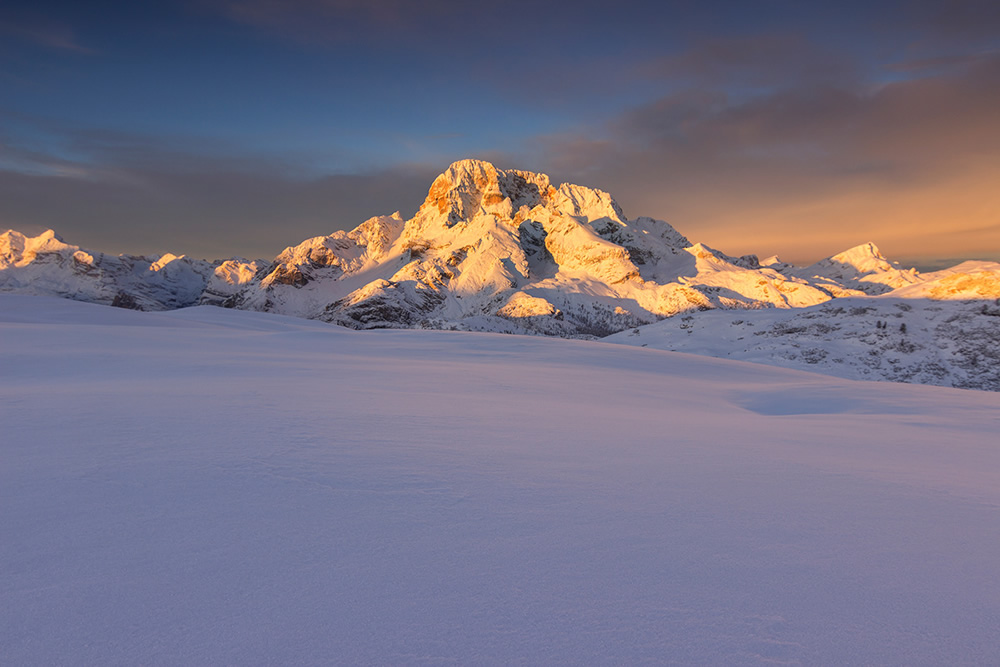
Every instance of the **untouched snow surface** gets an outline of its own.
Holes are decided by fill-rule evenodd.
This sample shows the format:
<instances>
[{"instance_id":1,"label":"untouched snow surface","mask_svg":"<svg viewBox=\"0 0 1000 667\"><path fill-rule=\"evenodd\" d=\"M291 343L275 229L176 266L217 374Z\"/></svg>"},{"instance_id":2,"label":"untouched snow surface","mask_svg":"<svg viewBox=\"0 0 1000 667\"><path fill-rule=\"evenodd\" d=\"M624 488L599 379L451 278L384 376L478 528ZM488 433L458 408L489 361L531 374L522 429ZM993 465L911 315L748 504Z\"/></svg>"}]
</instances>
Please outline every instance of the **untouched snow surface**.
<instances>
[{"instance_id":1,"label":"untouched snow surface","mask_svg":"<svg viewBox=\"0 0 1000 667\"><path fill-rule=\"evenodd\" d=\"M39 297L0 295L0 597L0 654L6 664L510 663L887 664L997 664L1000 609L1000 394L912 385L863 383L759 365L601 343L485 334L415 331L350 331L317 322L204 307L161 313L143 313Z\"/></svg>"}]
</instances>

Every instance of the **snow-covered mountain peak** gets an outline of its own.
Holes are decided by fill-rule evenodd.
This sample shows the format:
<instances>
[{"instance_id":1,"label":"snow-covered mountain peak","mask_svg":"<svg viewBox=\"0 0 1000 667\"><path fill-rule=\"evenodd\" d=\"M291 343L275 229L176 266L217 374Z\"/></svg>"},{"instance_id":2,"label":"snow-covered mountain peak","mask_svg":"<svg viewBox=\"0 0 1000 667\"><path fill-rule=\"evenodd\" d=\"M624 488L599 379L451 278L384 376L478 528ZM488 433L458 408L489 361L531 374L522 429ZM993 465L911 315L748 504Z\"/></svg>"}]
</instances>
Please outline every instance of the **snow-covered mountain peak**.
<instances>
[{"instance_id":1,"label":"snow-covered mountain peak","mask_svg":"<svg viewBox=\"0 0 1000 667\"><path fill-rule=\"evenodd\" d=\"M939 300L970 300L997 299L1000 294L1000 263L985 261L966 261L954 267L921 275L919 281L895 290L891 295L912 299L917 298Z\"/></svg>"},{"instance_id":2,"label":"snow-covered mountain peak","mask_svg":"<svg viewBox=\"0 0 1000 667\"><path fill-rule=\"evenodd\" d=\"M920 281L921 277L915 269L903 269L900 265L885 258L874 243L868 242L854 247L792 273L807 279L817 279L828 284L823 286L829 288L835 296L849 296L849 293L840 291L844 288L860 293L873 295L882 294Z\"/></svg>"},{"instance_id":3,"label":"snow-covered mountain peak","mask_svg":"<svg viewBox=\"0 0 1000 667\"><path fill-rule=\"evenodd\" d=\"M706 266L717 267L738 267L746 269L757 269L762 267L756 255L748 255L740 257L733 257L700 242L688 246L682 249L692 255L698 260L705 263Z\"/></svg>"},{"instance_id":4,"label":"snow-covered mountain peak","mask_svg":"<svg viewBox=\"0 0 1000 667\"><path fill-rule=\"evenodd\" d=\"M11 229L0 235L0 266L21 265L32 262L39 254L54 253L65 253L72 254L79 251L79 247L66 244L60 236L53 230L49 229L34 237L30 237Z\"/></svg>"},{"instance_id":5,"label":"snow-covered mountain peak","mask_svg":"<svg viewBox=\"0 0 1000 667\"><path fill-rule=\"evenodd\" d=\"M859 245L837 254L823 261L831 264L836 263L843 264L863 273L870 273L878 271L886 271L895 267L885 258L875 244L870 241Z\"/></svg>"},{"instance_id":6,"label":"snow-covered mountain peak","mask_svg":"<svg viewBox=\"0 0 1000 667\"><path fill-rule=\"evenodd\" d=\"M456 162L434 180L426 198L418 213L418 217L443 217L448 226L471 219L482 213L494 214L503 219L510 220L524 207L531 209L546 202L554 192L547 175L515 170L499 170L492 164L483 160L468 159Z\"/></svg>"},{"instance_id":7,"label":"snow-covered mountain peak","mask_svg":"<svg viewBox=\"0 0 1000 667\"><path fill-rule=\"evenodd\" d=\"M402 231L404 223L398 211L389 216L377 216L370 218L349 232L337 231L327 236L319 236L308 239L295 246L288 247L274 259L277 264L310 264L315 267L363 263L370 257L378 257L386 253Z\"/></svg>"},{"instance_id":8,"label":"snow-covered mountain peak","mask_svg":"<svg viewBox=\"0 0 1000 667\"><path fill-rule=\"evenodd\" d=\"M626 223L627 221L621 208L609 193L601 190L570 184L563 184L553 193L551 207L557 213L584 218L590 220L599 220L605 218L621 223Z\"/></svg>"},{"instance_id":9,"label":"snow-covered mountain peak","mask_svg":"<svg viewBox=\"0 0 1000 667\"><path fill-rule=\"evenodd\" d=\"M0 235L0 266L5 267L13 264L22 257L25 249L26 239L25 235L13 230L8 230Z\"/></svg>"},{"instance_id":10,"label":"snow-covered mountain peak","mask_svg":"<svg viewBox=\"0 0 1000 667\"><path fill-rule=\"evenodd\" d=\"M566 215L594 221L606 218L624 224L626 219L620 207L608 193L597 189L566 183L554 187L548 175L527 171L497 169L491 162L469 159L456 162L435 179L416 218L434 218L448 226L471 220L479 215L493 215L502 220L518 224L528 217L539 207L553 215Z\"/></svg>"},{"instance_id":11,"label":"snow-covered mountain peak","mask_svg":"<svg viewBox=\"0 0 1000 667\"><path fill-rule=\"evenodd\" d=\"M163 269L173 262L184 259L184 255L177 256L171 253L166 253L150 265L149 270L155 272L157 272Z\"/></svg>"}]
</instances>

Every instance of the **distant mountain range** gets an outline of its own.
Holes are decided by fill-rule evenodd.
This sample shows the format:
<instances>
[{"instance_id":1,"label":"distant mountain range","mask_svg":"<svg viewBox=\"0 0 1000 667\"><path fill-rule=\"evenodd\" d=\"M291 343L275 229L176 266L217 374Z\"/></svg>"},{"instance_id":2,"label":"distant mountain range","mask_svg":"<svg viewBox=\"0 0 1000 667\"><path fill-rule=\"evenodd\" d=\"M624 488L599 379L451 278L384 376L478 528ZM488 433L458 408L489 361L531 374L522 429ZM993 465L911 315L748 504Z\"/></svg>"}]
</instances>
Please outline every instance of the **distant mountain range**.
<instances>
[{"instance_id":1,"label":"distant mountain range","mask_svg":"<svg viewBox=\"0 0 1000 667\"><path fill-rule=\"evenodd\" d=\"M52 230L31 238L12 230L0 235L0 291L48 295L144 310L160 310L207 304L318 319L354 328L432 328L580 337L602 337L648 325L676 315L722 309L798 309L854 296L935 300L990 299L1000 298L1000 263L966 262L950 269L924 274L885 259L873 243L863 244L804 268L751 255L733 257L686 238L666 222L643 216L630 221L607 192L570 184L554 185L546 174L500 169L485 161L466 160L455 163L433 181L428 196L414 217L406 221L398 214L370 218L353 230L312 238L286 249L271 261L235 258L210 262L174 256L111 256L64 243ZM677 319L659 328L681 327ZM832 318L836 308L821 310Z\"/></svg>"}]
</instances>

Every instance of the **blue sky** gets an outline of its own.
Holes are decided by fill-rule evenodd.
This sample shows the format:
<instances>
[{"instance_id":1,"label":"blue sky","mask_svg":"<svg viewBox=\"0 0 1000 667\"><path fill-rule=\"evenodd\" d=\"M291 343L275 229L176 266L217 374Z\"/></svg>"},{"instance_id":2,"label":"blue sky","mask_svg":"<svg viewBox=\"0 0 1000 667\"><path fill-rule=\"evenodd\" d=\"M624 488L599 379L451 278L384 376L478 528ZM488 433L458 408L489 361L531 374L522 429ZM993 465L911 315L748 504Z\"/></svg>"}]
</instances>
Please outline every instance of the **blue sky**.
<instances>
[{"instance_id":1,"label":"blue sky","mask_svg":"<svg viewBox=\"0 0 1000 667\"><path fill-rule=\"evenodd\" d=\"M865 3L739 2L508 2L489 5L448 0L192 0L166 3L5 3L0 9L0 225L30 232L52 226L70 242L104 251L269 257L307 237L354 226L373 214L416 211L433 177L458 158L477 157L609 190L629 214L665 218L689 237L737 254L775 252L792 261L810 261L871 239L892 257L927 262L948 257L1000 258L1000 40L1000 3L972 0Z\"/></svg>"}]
</instances>

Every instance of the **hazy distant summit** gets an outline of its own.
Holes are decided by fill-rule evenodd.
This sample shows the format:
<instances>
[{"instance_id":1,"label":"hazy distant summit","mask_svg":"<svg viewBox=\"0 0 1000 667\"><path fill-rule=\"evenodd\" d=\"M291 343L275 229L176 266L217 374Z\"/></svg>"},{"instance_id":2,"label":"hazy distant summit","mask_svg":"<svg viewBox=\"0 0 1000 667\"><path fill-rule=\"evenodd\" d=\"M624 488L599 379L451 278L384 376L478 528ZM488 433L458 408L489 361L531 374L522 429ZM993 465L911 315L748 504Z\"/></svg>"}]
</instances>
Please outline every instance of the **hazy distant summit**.
<instances>
[{"instance_id":1,"label":"hazy distant summit","mask_svg":"<svg viewBox=\"0 0 1000 667\"><path fill-rule=\"evenodd\" d=\"M149 310L208 304L314 318L355 328L440 328L574 336L603 336L690 311L716 309L799 308L843 297L896 293L931 298L1000 297L999 264L967 263L948 271L924 274L889 261L869 242L804 268L754 256L733 257L686 238L666 222L647 217L629 219L608 192L572 184L554 184L546 174L500 169L482 160L456 161L432 182L423 205L408 221L396 214L371 218L352 230L316 237L286 249L270 262L235 259L207 262L169 255L153 257L96 254L62 242L52 231L31 238L13 231L0 235L0 290L50 295Z\"/></svg>"}]
</instances>

